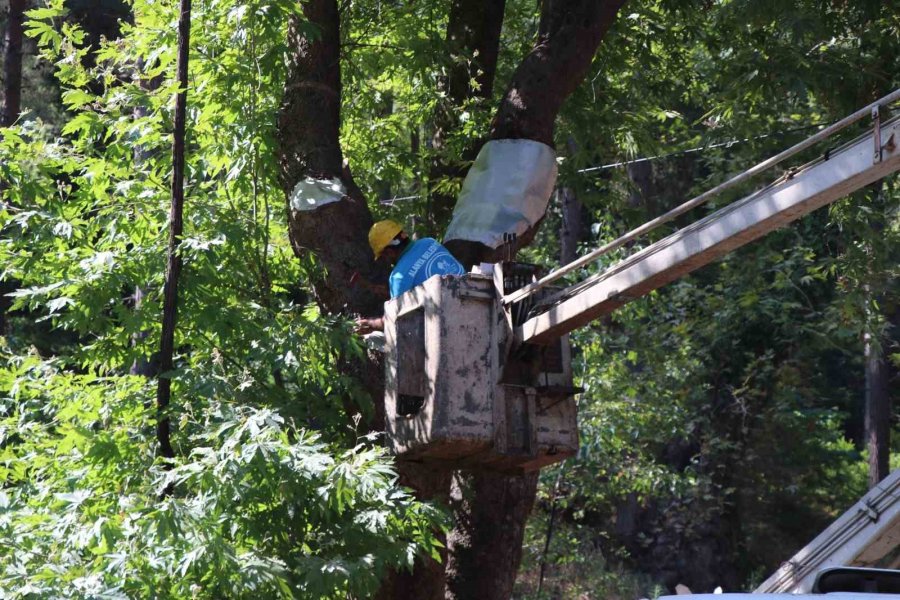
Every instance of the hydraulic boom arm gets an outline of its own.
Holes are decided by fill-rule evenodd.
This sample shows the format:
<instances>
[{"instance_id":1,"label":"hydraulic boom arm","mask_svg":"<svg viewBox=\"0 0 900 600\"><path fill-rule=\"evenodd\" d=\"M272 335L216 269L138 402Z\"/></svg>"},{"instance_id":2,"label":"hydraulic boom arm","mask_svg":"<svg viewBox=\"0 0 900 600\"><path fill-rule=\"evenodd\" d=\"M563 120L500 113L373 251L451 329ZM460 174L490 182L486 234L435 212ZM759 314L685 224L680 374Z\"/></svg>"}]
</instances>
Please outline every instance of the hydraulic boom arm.
<instances>
[{"instance_id":1,"label":"hydraulic boom arm","mask_svg":"<svg viewBox=\"0 0 900 600\"><path fill-rule=\"evenodd\" d=\"M786 176L767 187L727 206L651 245L602 272L559 292L545 311L530 318L515 330L519 342L545 344L617 308L709 263L739 247L851 193L900 169L900 119L896 118L882 124L877 121L877 107L873 111L876 120L871 132L816 161Z\"/></svg>"}]
</instances>

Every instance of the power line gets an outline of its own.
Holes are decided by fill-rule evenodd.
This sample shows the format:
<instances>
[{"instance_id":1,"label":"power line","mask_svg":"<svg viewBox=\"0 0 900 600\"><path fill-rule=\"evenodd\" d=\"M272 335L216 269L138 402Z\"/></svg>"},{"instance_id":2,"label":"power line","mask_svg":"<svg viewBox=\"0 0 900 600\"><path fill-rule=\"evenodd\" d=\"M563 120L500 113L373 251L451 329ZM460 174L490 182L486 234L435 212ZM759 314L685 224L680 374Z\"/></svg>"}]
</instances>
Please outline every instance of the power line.
<instances>
[{"instance_id":1,"label":"power line","mask_svg":"<svg viewBox=\"0 0 900 600\"><path fill-rule=\"evenodd\" d=\"M673 157L706 151L723 147L729 147L771 137L781 136L790 133L828 126L834 122L814 124L790 129L774 133L764 134L752 137L721 142L653 156L634 159L579 169L575 173L582 174L623 167L633 164L656 161ZM422 195L411 195L378 200L380 205L393 206L397 202L419 199L423 197Z\"/></svg>"},{"instance_id":2,"label":"power line","mask_svg":"<svg viewBox=\"0 0 900 600\"><path fill-rule=\"evenodd\" d=\"M830 125L832 123L821 123L789 129L784 131L740 139L727 141L654 156L640 158L580 169L575 172L580 174L622 167L632 164L647 162L714 149L722 147L728 147L770 137L779 136L789 133Z\"/></svg>"},{"instance_id":3,"label":"power line","mask_svg":"<svg viewBox=\"0 0 900 600\"><path fill-rule=\"evenodd\" d=\"M396 197L379 200L379 204L389 206L393 206L395 202L400 201L404 201L409 200L418 199L422 197L421 195L410 195L412 196Z\"/></svg>"}]
</instances>

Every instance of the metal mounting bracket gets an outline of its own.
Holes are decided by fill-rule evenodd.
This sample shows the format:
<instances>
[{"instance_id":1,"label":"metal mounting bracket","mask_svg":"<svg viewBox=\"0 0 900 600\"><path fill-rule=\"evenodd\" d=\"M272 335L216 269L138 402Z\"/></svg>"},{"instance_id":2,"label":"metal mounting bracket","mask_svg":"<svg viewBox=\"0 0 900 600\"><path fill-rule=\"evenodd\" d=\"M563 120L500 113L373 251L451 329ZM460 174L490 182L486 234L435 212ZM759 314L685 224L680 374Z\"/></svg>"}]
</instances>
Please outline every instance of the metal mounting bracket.
<instances>
[{"instance_id":1,"label":"metal mounting bracket","mask_svg":"<svg viewBox=\"0 0 900 600\"><path fill-rule=\"evenodd\" d=\"M880 515L879 511L869 498L863 501L862 506L858 510L863 513L873 522L878 522Z\"/></svg>"}]
</instances>

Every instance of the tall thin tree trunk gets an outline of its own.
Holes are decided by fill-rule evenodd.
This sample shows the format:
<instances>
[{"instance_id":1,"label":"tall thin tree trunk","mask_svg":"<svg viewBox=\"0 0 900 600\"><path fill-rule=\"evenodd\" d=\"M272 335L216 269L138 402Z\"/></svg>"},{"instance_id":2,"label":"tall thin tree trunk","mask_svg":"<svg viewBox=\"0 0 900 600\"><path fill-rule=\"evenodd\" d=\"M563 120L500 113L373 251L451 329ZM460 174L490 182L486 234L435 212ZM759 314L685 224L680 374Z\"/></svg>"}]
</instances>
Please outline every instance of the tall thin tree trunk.
<instances>
[{"instance_id":1,"label":"tall thin tree trunk","mask_svg":"<svg viewBox=\"0 0 900 600\"><path fill-rule=\"evenodd\" d=\"M558 187L557 192L561 211L560 242L560 263L564 265L574 261L578 255L578 244L584 237L584 229L583 207L576 195L574 189L567 187Z\"/></svg>"},{"instance_id":2,"label":"tall thin tree trunk","mask_svg":"<svg viewBox=\"0 0 900 600\"><path fill-rule=\"evenodd\" d=\"M170 435L170 421L167 413L171 395L171 372L173 368L174 338L177 312L178 284L182 263L178 252L183 230L185 141L186 104L191 0L181 0L178 27L178 48L177 79L180 91L176 94L173 143L173 169L171 189L171 203L169 219L169 236L164 294L162 329L159 364L159 374L157 392L157 436L161 455L168 459L175 457Z\"/></svg>"},{"instance_id":3,"label":"tall thin tree trunk","mask_svg":"<svg viewBox=\"0 0 900 600\"><path fill-rule=\"evenodd\" d=\"M2 126L10 126L16 121L21 111L22 69L23 47L23 28L26 0L9 0L9 5L5 46L4 75L4 101L2 117Z\"/></svg>"},{"instance_id":4,"label":"tall thin tree trunk","mask_svg":"<svg viewBox=\"0 0 900 600\"><path fill-rule=\"evenodd\" d=\"M22 66L23 48L23 25L26 0L10 0L7 19L7 27L5 39L4 74L3 96L4 100L0 117L0 125L7 127L15 123L21 111ZM16 282L6 281L0 281L0 336L6 335L8 328L8 312L11 305L11 300L7 295L17 287ZM0 179L0 197L1 199L7 183Z\"/></svg>"},{"instance_id":5,"label":"tall thin tree trunk","mask_svg":"<svg viewBox=\"0 0 900 600\"><path fill-rule=\"evenodd\" d=\"M891 346L888 335L880 339L875 331L865 331L863 339L865 377L864 416L865 441L868 454L868 485L870 489L874 487L889 474L891 401L889 389L890 367L885 359L885 349ZM865 291L867 295L867 311L875 310L871 290L867 284ZM875 321L872 314L869 321Z\"/></svg>"},{"instance_id":6,"label":"tall thin tree trunk","mask_svg":"<svg viewBox=\"0 0 900 600\"><path fill-rule=\"evenodd\" d=\"M446 96L446 102L439 104L433 122L432 148L435 154L429 172L430 189L429 198L429 226L435 235L447 226L456 200L451 179L461 181L467 170L466 163L474 159L484 140L478 141L458 156L447 156L444 147L447 140L460 127L459 112L466 103L471 101L490 102L493 91L505 5L505 0L451 0L446 39L450 62L446 76L441 79L440 85Z\"/></svg>"},{"instance_id":7,"label":"tall thin tree trunk","mask_svg":"<svg viewBox=\"0 0 900 600\"><path fill-rule=\"evenodd\" d=\"M129 374L142 376L147 378L151 378L158 375L158 371L156 357L144 355L136 358L129 369ZM135 286L133 295L131 297L133 310L138 311L143 303L145 292L140 286ZM146 339L149 334L146 330L132 335L132 346L139 346L142 340Z\"/></svg>"},{"instance_id":8,"label":"tall thin tree trunk","mask_svg":"<svg viewBox=\"0 0 900 600\"><path fill-rule=\"evenodd\" d=\"M868 452L868 484L871 489L889 474L890 430L891 401L888 389L888 369L880 349L873 339L871 334L866 333L864 343L865 367L865 435Z\"/></svg>"},{"instance_id":9,"label":"tall thin tree trunk","mask_svg":"<svg viewBox=\"0 0 900 600\"><path fill-rule=\"evenodd\" d=\"M557 197L559 201L561 215L560 238L560 264L565 265L575 260L578 255L578 244L588 238L587 218L585 208L578 198L574 188L560 185L557 189ZM573 136L569 136L566 142L567 151L571 157L577 153L578 146Z\"/></svg>"},{"instance_id":10,"label":"tall thin tree trunk","mask_svg":"<svg viewBox=\"0 0 900 600\"><path fill-rule=\"evenodd\" d=\"M867 319L868 324L863 338L864 346L865 389L864 402L864 432L868 456L868 485L870 490L889 474L890 450L890 430L891 402L889 390L889 367L885 360L885 349L890 347L890 339L879 330L885 316L890 320L890 315L881 314L882 301L878 282L880 273L876 272L876 267L872 266L871 281L864 286ZM879 235L884 231L887 214L885 204L884 179L870 185L877 206L881 206L883 210L877 211L870 223L874 234Z\"/></svg>"},{"instance_id":11,"label":"tall thin tree trunk","mask_svg":"<svg viewBox=\"0 0 900 600\"><path fill-rule=\"evenodd\" d=\"M135 359L129 370L130 374L143 376L149 378L157 376L158 372L157 356L150 356L144 355ZM147 290L146 286L139 284L135 286L131 299L133 310L137 312L143 303ZM144 145L136 145L133 151L133 158L134 164L138 168L149 159L149 153ZM150 79L141 79L141 88L151 93L158 89L161 82L161 75ZM132 335L132 346L139 346L142 340L146 339L149 335L149 331L142 331ZM134 109L133 114L136 120L146 117L149 112L146 106L139 106ZM142 59L138 61L136 70L139 78L143 72L144 63Z\"/></svg>"},{"instance_id":12,"label":"tall thin tree trunk","mask_svg":"<svg viewBox=\"0 0 900 600\"><path fill-rule=\"evenodd\" d=\"M550 499L550 511L544 545L541 556L537 596L541 596L544 581L546 573L547 560L554 531L555 520L557 512L557 504L563 472L561 469L558 474L552 491L552 495Z\"/></svg>"}]
</instances>

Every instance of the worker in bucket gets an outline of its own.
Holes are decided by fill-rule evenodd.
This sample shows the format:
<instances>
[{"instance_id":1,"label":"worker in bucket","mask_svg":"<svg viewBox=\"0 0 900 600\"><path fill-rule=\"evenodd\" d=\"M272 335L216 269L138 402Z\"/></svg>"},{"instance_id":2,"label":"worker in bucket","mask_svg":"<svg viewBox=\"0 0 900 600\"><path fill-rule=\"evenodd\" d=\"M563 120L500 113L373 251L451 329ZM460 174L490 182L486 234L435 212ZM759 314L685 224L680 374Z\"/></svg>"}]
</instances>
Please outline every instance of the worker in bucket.
<instances>
[{"instance_id":1,"label":"worker in bucket","mask_svg":"<svg viewBox=\"0 0 900 600\"><path fill-rule=\"evenodd\" d=\"M465 275L465 269L449 252L445 247L432 238L423 238L412 242L399 223L389 220L384 220L375 223L369 231L368 239L376 260L382 257L392 265L393 269L389 277L389 291L392 299L421 284L434 275ZM366 334L378 330L383 330L383 317L367 318L363 317L356 320L357 333Z\"/></svg>"}]
</instances>

